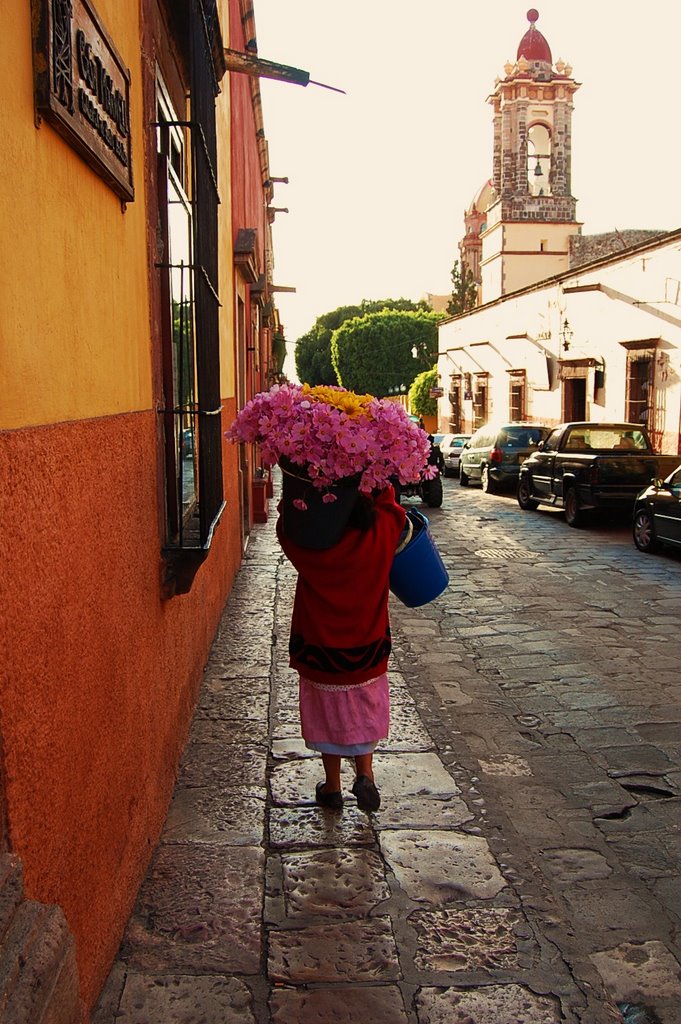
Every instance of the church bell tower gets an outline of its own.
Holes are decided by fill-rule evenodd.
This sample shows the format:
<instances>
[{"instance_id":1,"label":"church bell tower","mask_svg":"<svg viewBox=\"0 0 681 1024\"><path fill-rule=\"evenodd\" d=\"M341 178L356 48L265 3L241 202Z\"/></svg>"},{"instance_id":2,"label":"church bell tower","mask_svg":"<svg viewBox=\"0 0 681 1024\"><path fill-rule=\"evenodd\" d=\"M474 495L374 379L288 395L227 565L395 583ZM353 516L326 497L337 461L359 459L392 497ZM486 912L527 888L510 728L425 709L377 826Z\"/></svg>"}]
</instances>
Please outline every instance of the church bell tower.
<instances>
[{"instance_id":1,"label":"church bell tower","mask_svg":"<svg viewBox=\"0 0 681 1024\"><path fill-rule=\"evenodd\" d=\"M504 65L505 78L496 80L494 93L489 97L494 113L493 187L496 198L487 210L486 224L482 232L482 300L486 302L568 270L569 238L582 230L576 219L576 201L571 192L571 124L574 94L579 87L572 77L572 68L559 59L554 66L549 44L536 27L538 12L532 8L527 14L530 26L518 45L516 62Z\"/></svg>"}]
</instances>

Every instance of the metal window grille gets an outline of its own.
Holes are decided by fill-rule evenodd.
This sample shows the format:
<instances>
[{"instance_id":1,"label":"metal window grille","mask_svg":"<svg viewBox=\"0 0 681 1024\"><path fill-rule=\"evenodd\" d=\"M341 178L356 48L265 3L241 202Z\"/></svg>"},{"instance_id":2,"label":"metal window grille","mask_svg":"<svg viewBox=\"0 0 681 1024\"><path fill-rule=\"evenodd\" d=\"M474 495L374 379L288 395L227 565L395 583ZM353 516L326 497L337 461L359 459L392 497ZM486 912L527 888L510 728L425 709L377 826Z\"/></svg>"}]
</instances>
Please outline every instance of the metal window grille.
<instances>
[{"instance_id":1,"label":"metal window grille","mask_svg":"<svg viewBox=\"0 0 681 1024\"><path fill-rule=\"evenodd\" d=\"M511 376L509 380L509 412L511 421L524 421L526 418L526 393L525 378L524 374L517 374Z\"/></svg>"},{"instance_id":2,"label":"metal window grille","mask_svg":"<svg viewBox=\"0 0 681 1024\"><path fill-rule=\"evenodd\" d=\"M178 265L169 261L159 264L172 321L167 331L172 335L172 357L166 355L165 377L166 469L168 492L168 536L164 550L177 581L176 592L189 590L194 573L210 547L213 531L224 508L222 470L222 442L219 347L218 224L217 150L215 98L219 90L212 57L212 35L217 24L215 3L210 0L189 0L190 121L159 120L157 127L170 135L185 132L189 135L191 178L188 200L191 243L190 261ZM159 165L169 183L177 169L173 147L167 143ZM172 297L173 283L179 279L190 283L181 287L182 301L178 304ZM192 446L190 467L183 458L188 438ZM165 201L171 187L166 185Z\"/></svg>"},{"instance_id":3,"label":"metal window grille","mask_svg":"<svg viewBox=\"0 0 681 1024\"><path fill-rule=\"evenodd\" d=\"M461 430L461 375L452 375L450 379L449 399L451 407L451 411L449 419L450 428L452 432L457 433Z\"/></svg>"},{"instance_id":4,"label":"metal window grille","mask_svg":"<svg viewBox=\"0 0 681 1024\"><path fill-rule=\"evenodd\" d=\"M640 423L646 428L656 447L661 439L661 431L656 429L655 360L655 350L651 349L630 350L627 357L626 406L627 422Z\"/></svg>"},{"instance_id":5,"label":"metal window grille","mask_svg":"<svg viewBox=\"0 0 681 1024\"><path fill-rule=\"evenodd\" d=\"M474 429L477 429L486 423L488 416L488 382L487 375L476 377L474 398L473 401L474 423Z\"/></svg>"}]
</instances>

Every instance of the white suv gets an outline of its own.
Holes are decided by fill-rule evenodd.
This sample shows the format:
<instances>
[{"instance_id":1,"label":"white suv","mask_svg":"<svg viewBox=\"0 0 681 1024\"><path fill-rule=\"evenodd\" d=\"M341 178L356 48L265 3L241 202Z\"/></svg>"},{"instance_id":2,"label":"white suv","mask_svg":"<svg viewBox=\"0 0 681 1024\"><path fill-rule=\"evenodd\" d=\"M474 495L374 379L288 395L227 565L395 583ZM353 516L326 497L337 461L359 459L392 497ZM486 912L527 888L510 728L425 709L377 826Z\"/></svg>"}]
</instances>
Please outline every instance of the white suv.
<instances>
[{"instance_id":1,"label":"white suv","mask_svg":"<svg viewBox=\"0 0 681 1024\"><path fill-rule=\"evenodd\" d=\"M440 442L440 447L444 460L444 472L445 476L456 476L459 472L459 465L460 455L464 444L472 436L469 434L445 434Z\"/></svg>"}]
</instances>

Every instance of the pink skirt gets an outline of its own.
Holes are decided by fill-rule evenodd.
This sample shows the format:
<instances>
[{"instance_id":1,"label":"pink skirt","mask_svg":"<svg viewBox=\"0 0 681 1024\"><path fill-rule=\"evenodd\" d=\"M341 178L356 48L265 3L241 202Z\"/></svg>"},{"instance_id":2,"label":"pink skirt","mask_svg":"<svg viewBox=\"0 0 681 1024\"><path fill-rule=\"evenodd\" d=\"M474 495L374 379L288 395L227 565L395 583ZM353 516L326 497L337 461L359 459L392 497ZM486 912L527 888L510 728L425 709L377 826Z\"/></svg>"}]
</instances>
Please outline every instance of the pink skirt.
<instances>
[{"instance_id":1,"label":"pink skirt","mask_svg":"<svg viewBox=\"0 0 681 1024\"><path fill-rule=\"evenodd\" d=\"M384 674L360 684L342 686L317 683L300 676L299 683L299 705L302 734L307 747L321 752L345 756L355 756L372 752L380 740L387 738L389 729L389 713L390 709L388 675Z\"/></svg>"}]
</instances>

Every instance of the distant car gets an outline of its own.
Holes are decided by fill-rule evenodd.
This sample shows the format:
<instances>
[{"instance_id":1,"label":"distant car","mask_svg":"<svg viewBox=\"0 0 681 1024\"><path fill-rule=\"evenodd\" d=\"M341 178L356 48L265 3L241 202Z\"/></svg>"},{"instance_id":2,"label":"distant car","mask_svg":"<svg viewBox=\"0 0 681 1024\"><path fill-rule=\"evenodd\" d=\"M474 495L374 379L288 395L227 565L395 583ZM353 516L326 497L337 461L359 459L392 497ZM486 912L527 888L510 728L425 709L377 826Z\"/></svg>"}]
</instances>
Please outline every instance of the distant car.
<instances>
[{"instance_id":1,"label":"distant car","mask_svg":"<svg viewBox=\"0 0 681 1024\"><path fill-rule=\"evenodd\" d=\"M431 448L428 463L436 466L438 470L437 475L432 478L426 479L423 475L417 480L402 485L397 478L392 480L396 500L399 504L403 497L418 497L431 508L440 508L443 500L443 488L441 474L443 467L443 461L439 447L435 442L435 434L431 441Z\"/></svg>"},{"instance_id":2,"label":"distant car","mask_svg":"<svg viewBox=\"0 0 681 1024\"><path fill-rule=\"evenodd\" d=\"M633 538L637 548L644 552L653 552L661 545L681 546L681 465L663 481L657 480L652 483L639 494L634 505L633 522Z\"/></svg>"},{"instance_id":3,"label":"distant car","mask_svg":"<svg viewBox=\"0 0 681 1024\"><path fill-rule=\"evenodd\" d=\"M464 445L460 457L459 480L461 487L479 481L484 491L491 492L504 489L516 489L521 463L537 449L538 445L550 435L551 428L545 425L521 422L501 424L487 424L478 429Z\"/></svg>"},{"instance_id":4,"label":"distant car","mask_svg":"<svg viewBox=\"0 0 681 1024\"><path fill-rule=\"evenodd\" d=\"M471 434L458 434L448 433L443 435L443 439L440 443L440 447L444 460L444 476L457 476L459 472L459 462L461 452L466 441L470 439Z\"/></svg>"}]
</instances>

